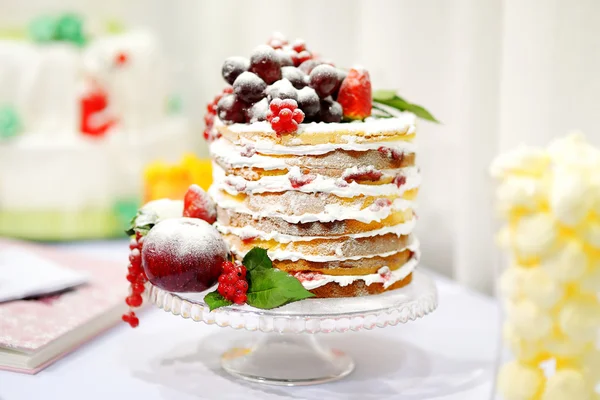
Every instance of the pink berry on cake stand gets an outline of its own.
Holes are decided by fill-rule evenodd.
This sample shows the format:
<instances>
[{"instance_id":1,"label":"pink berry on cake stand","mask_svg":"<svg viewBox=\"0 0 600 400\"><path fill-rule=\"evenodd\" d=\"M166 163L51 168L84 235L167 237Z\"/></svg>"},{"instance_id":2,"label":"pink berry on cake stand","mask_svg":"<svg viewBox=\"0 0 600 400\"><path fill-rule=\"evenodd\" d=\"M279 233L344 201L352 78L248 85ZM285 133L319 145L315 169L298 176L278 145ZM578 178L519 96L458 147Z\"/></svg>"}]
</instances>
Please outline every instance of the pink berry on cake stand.
<instances>
[{"instance_id":1,"label":"pink berry on cake stand","mask_svg":"<svg viewBox=\"0 0 600 400\"><path fill-rule=\"evenodd\" d=\"M437 308L437 291L434 283L428 274L418 270L413 272L412 282L401 289L391 290L378 295L348 298L328 298L308 299L269 310L262 310L246 305L233 305L210 311L204 300L206 293L174 293L150 285L149 300L158 307L175 315L198 322L232 328L265 333L264 335L249 335L247 344L232 347L221 356L221 367L230 374L244 380L266 384L285 386L297 386L318 384L338 380L350 374L355 369L355 363L349 355L335 348L329 348L320 343L315 334L367 330L410 322L429 314Z\"/></svg>"}]
</instances>

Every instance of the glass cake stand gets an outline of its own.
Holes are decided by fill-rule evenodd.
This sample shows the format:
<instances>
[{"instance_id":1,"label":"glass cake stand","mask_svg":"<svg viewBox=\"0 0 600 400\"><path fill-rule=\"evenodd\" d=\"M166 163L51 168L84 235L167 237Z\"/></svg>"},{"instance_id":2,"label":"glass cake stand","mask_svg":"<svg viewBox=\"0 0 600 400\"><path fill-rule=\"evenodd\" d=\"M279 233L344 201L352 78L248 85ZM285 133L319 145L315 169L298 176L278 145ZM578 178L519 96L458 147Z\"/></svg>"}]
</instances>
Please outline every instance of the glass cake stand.
<instances>
[{"instance_id":1,"label":"glass cake stand","mask_svg":"<svg viewBox=\"0 0 600 400\"><path fill-rule=\"evenodd\" d=\"M149 298L156 306L175 315L210 324L267 333L259 340L244 346L231 348L222 355L221 366L230 374L248 381L287 386L312 385L341 379L353 371L355 364L351 357L339 350L325 347L315 337L314 333L346 332L390 326L419 319L437 308L437 290L431 278L423 271L414 271L412 283L402 288L373 296L336 299L309 299L270 310L260 310L247 305L224 307L211 312L203 301L205 293L172 293L150 285Z\"/></svg>"}]
</instances>

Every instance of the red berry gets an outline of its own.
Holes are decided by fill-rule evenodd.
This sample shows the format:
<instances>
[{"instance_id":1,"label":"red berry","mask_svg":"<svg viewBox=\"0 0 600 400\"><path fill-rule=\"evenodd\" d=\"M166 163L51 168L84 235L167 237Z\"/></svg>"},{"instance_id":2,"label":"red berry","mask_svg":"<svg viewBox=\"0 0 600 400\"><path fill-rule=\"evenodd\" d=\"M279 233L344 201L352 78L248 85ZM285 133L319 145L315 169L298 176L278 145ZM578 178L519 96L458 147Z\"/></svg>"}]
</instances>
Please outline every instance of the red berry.
<instances>
[{"instance_id":1,"label":"red berry","mask_svg":"<svg viewBox=\"0 0 600 400\"><path fill-rule=\"evenodd\" d=\"M210 197L197 185L193 184L188 189L184 197L184 208L183 215L184 217L197 218L201 219L211 224L216 221L216 206Z\"/></svg>"},{"instance_id":2,"label":"red berry","mask_svg":"<svg viewBox=\"0 0 600 400\"><path fill-rule=\"evenodd\" d=\"M299 65L306 61L311 60L313 57L311 53L305 50L305 51L298 52L297 60L298 64Z\"/></svg>"},{"instance_id":3,"label":"red berry","mask_svg":"<svg viewBox=\"0 0 600 400\"><path fill-rule=\"evenodd\" d=\"M137 275L131 274L127 274L126 279L131 283L132 283L136 282L137 278Z\"/></svg>"},{"instance_id":4,"label":"red berry","mask_svg":"<svg viewBox=\"0 0 600 400\"><path fill-rule=\"evenodd\" d=\"M137 294L132 294L126 298L126 304L132 307L137 307L141 306L143 300L141 295Z\"/></svg>"},{"instance_id":5,"label":"red berry","mask_svg":"<svg viewBox=\"0 0 600 400\"><path fill-rule=\"evenodd\" d=\"M139 319L136 317L132 317L129 321L129 323L132 328L136 328L139 324Z\"/></svg>"},{"instance_id":6,"label":"red berry","mask_svg":"<svg viewBox=\"0 0 600 400\"><path fill-rule=\"evenodd\" d=\"M226 284L226 280L227 280L226 276L228 275L225 274L221 274L223 275L220 275L218 279L218 283L221 285L222 284Z\"/></svg>"},{"instance_id":7,"label":"red berry","mask_svg":"<svg viewBox=\"0 0 600 400\"><path fill-rule=\"evenodd\" d=\"M297 189L311 182L316 179L316 175L312 174L304 174L300 176L289 176L290 184L291 182L292 187Z\"/></svg>"},{"instance_id":8,"label":"red berry","mask_svg":"<svg viewBox=\"0 0 600 400\"><path fill-rule=\"evenodd\" d=\"M286 123L292 120L292 111L289 109L285 108L281 110L278 115L281 120Z\"/></svg>"},{"instance_id":9,"label":"red berry","mask_svg":"<svg viewBox=\"0 0 600 400\"><path fill-rule=\"evenodd\" d=\"M279 99L273 99L270 105L270 109L267 118L271 123L272 129L279 135L286 133L291 133L297 131L299 120L301 123L304 119L304 113L299 109L296 100L288 99L283 100Z\"/></svg>"},{"instance_id":10,"label":"red berry","mask_svg":"<svg viewBox=\"0 0 600 400\"><path fill-rule=\"evenodd\" d=\"M360 167L355 169L357 170L348 173L344 173L342 177L345 181L349 183L353 181L378 181L384 174L380 171L375 169L371 166L367 167Z\"/></svg>"},{"instance_id":11,"label":"red berry","mask_svg":"<svg viewBox=\"0 0 600 400\"><path fill-rule=\"evenodd\" d=\"M142 294L145 290L145 285L141 283L137 282L131 285L132 291L132 293L137 294Z\"/></svg>"},{"instance_id":12,"label":"red berry","mask_svg":"<svg viewBox=\"0 0 600 400\"><path fill-rule=\"evenodd\" d=\"M139 232L136 232L135 237L139 244L140 239L144 236Z\"/></svg>"},{"instance_id":13,"label":"red berry","mask_svg":"<svg viewBox=\"0 0 600 400\"><path fill-rule=\"evenodd\" d=\"M138 275L135 282L137 283L144 284L148 281L148 280L144 272L142 270L142 273Z\"/></svg>"},{"instance_id":14,"label":"red berry","mask_svg":"<svg viewBox=\"0 0 600 400\"><path fill-rule=\"evenodd\" d=\"M224 289L224 294L222 294L223 296L224 297L229 300L232 300L234 295L235 295L235 290L233 286L231 285L226 285Z\"/></svg>"},{"instance_id":15,"label":"red berry","mask_svg":"<svg viewBox=\"0 0 600 400\"><path fill-rule=\"evenodd\" d=\"M306 44L304 40L300 39L296 39L292 45L293 50L299 53L306 49Z\"/></svg>"},{"instance_id":16,"label":"red berry","mask_svg":"<svg viewBox=\"0 0 600 400\"><path fill-rule=\"evenodd\" d=\"M234 263L229 261L225 261L222 265L224 275L235 271L236 267Z\"/></svg>"},{"instance_id":17,"label":"red berry","mask_svg":"<svg viewBox=\"0 0 600 400\"><path fill-rule=\"evenodd\" d=\"M123 314L122 316L122 320L125 322L129 322L130 321L130 317L129 314Z\"/></svg>"},{"instance_id":18,"label":"red berry","mask_svg":"<svg viewBox=\"0 0 600 400\"><path fill-rule=\"evenodd\" d=\"M339 92L337 100L342 107L344 117L355 120L361 120L371 115L372 105L372 91L369 73L365 70L361 69L351 69L346 77L342 82Z\"/></svg>"},{"instance_id":19,"label":"red berry","mask_svg":"<svg viewBox=\"0 0 600 400\"><path fill-rule=\"evenodd\" d=\"M137 239L131 238L129 246L129 250L138 249L138 244L136 240Z\"/></svg>"},{"instance_id":20,"label":"red berry","mask_svg":"<svg viewBox=\"0 0 600 400\"><path fill-rule=\"evenodd\" d=\"M234 286L236 290L240 290L244 292L244 293L247 291L248 287L248 283L244 280L238 280L235 284Z\"/></svg>"},{"instance_id":21,"label":"red berry","mask_svg":"<svg viewBox=\"0 0 600 400\"><path fill-rule=\"evenodd\" d=\"M222 283L219 283L217 290L221 296L226 297L227 291L230 286L226 284Z\"/></svg>"},{"instance_id":22,"label":"red berry","mask_svg":"<svg viewBox=\"0 0 600 400\"><path fill-rule=\"evenodd\" d=\"M398 150L382 146L378 148L378 151L383 155L393 160L402 162L404 158L404 153Z\"/></svg>"},{"instance_id":23,"label":"red berry","mask_svg":"<svg viewBox=\"0 0 600 400\"><path fill-rule=\"evenodd\" d=\"M141 254L139 250L138 249L134 249L130 252L129 259L131 265L137 268L141 266Z\"/></svg>"},{"instance_id":24,"label":"red berry","mask_svg":"<svg viewBox=\"0 0 600 400\"><path fill-rule=\"evenodd\" d=\"M234 303L239 305L244 304L246 303L247 299L247 295L242 293L243 294L236 295L233 300Z\"/></svg>"},{"instance_id":25,"label":"red berry","mask_svg":"<svg viewBox=\"0 0 600 400\"><path fill-rule=\"evenodd\" d=\"M399 175L394 178L393 183L399 188L406 183L406 177L402 175Z\"/></svg>"},{"instance_id":26,"label":"red berry","mask_svg":"<svg viewBox=\"0 0 600 400\"><path fill-rule=\"evenodd\" d=\"M299 124L300 123L303 121L305 116L302 110L298 109L297 109L293 111L293 113L292 117L295 122Z\"/></svg>"},{"instance_id":27,"label":"red berry","mask_svg":"<svg viewBox=\"0 0 600 400\"><path fill-rule=\"evenodd\" d=\"M127 63L128 59L127 53L121 52L115 56L115 65L120 66L121 66Z\"/></svg>"}]
</instances>

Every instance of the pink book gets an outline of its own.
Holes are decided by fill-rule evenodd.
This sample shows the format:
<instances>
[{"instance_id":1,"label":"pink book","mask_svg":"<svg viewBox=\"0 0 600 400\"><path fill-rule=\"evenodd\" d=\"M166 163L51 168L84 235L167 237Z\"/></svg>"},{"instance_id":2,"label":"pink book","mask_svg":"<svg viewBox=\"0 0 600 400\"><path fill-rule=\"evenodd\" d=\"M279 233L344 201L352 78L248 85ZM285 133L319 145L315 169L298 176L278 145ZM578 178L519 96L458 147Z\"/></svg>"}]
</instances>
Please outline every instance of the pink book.
<instances>
[{"instance_id":1,"label":"pink book","mask_svg":"<svg viewBox=\"0 0 600 400\"><path fill-rule=\"evenodd\" d=\"M13 241L0 241L0 250L16 249L73 270L83 272L88 276L88 282L69 291L32 300L17 300L0 304L0 369L34 374L118 322L122 313L127 309L124 300L127 293L128 282L124 278L124 267L113 261L97 260L66 250L59 250L46 246Z\"/></svg>"}]
</instances>

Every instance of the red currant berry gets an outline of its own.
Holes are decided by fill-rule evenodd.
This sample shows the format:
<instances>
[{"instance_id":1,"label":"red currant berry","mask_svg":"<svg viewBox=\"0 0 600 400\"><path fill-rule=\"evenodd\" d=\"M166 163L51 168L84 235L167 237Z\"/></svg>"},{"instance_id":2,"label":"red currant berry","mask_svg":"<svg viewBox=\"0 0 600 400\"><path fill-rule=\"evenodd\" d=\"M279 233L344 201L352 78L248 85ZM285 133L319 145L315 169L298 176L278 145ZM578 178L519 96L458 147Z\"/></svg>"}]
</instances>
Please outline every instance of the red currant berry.
<instances>
[{"instance_id":1,"label":"red currant berry","mask_svg":"<svg viewBox=\"0 0 600 400\"><path fill-rule=\"evenodd\" d=\"M136 282L138 283L145 284L148 280L145 274L143 272L137 276Z\"/></svg>"},{"instance_id":2,"label":"red currant berry","mask_svg":"<svg viewBox=\"0 0 600 400\"><path fill-rule=\"evenodd\" d=\"M139 320L138 318L134 316L135 317L130 318L129 323L132 328L137 328L135 327L139 326Z\"/></svg>"},{"instance_id":3,"label":"red currant berry","mask_svg":"<svg viewBox=\"0 0 600 400\"><path fill-rule=\"evenodd\" d=\"M135 237L139 244L140 239L143 237L141 233L140 232L136 232Z\"/></svg>"},{"instance_id":4,"label":"red currant berry","mask_svg":"<svg viewBox=\"0 0 600 400\"><path fill-rule=\"evenodd\" d=\"M297 123L299 124L303 121L305 116L303 111L299 109L297 109L293 111L292 119Z\"/></svg>"},{"instance_id":5,"label":"red currant berry","mask_svg":"<svg viewBox=\"0 0 600 400\"><path fill-rule=\"evenodd\" d=\"M304 40L300 39L296 39L292 45L293 50L299 53L305 50L306 50L306 44Z\"/></svg>"},{"instance_id":6,"label":"red currant berry","mask_svg":"<svg viewBox=\"0 0 600 400\"><path fill-rule=\"evenodd\" d=\"M299 51L297 58L298 56L298 60L299 64L301 64L306 61L311 60L313 57L311 53L305 50L300 52Z\"/></svg>"},{"instance_id":7,"label":"red currant berry","mask_svg":"<svg viewBox=\"0 0 600 400\"><path fill-rule=\"evenodd\" d=\"M122 316L122 320L125 322L129 322L130 321L130 317L129 314L123 314Z\"/></svg>"},{"instance_id":8,"label":"red currant berry","mask_svg":"<svg viewBox=\"0 0 600 400\"><path fill-rule=\"evenodd\" d=\"M233 302L234 300L234 303L239 305L244 304L246 303L247 299L247 295L242 293L240 294L235 296Z\"/></svg>"},{"instance_id":9,"label":"red currant berry","mask_svg":"<svg viewBox=\"0 0 600 400\"><path fill-rule=\"evenodd\" d=\"M145 289L145 285L141 283L137 282L131 285L132 293L135 294L140 294L144 293Z\"/></svg>"},{"instance_id":10,"label":"red currant berry","mask_svg":"<svg viewBox=\"0 0 600 400\"><path fill-rule=\"evenodd\" d=\"M128 268L128 270L129 274L137 276L142 272L141 266L139 266L137 267L130 264Z\"/></svg>"},{"instance_id":11,"label":"red currant berry","mask_svg":"<svg viewBox=\"0 0 600 400\"><path fill-rule=\"evenodd\" d=\"M142 296L138 294L132 294L126 298L126 304L132 307L140 307L143 301Z\"/></svg>"},{"instance_id":12,"label":"red currant berry","mask_svg":"<svg viewBox=\"0 0 600 400\"><path fill-rule=\"evenodd\" d=\"M238 268L238 277L245 280L247 272L247 270L245 266L244 265L240 265Z\"/></svg>"},{"instance_id":13,"label":"red currant berry","mask_svg":"<svg viewBox=\"0 0 600 400\"><path fill-rule=\"evenodd\" d=\"M221 296L226 297L227 291L227 290L230 285L225 284L220 282L218 286L217 290Z\"/></svg>"},{"instance_id":14,"label":"red currant berry","mask_svg":"<svg viewBox=\"0 0 600 400\"><path fill-rule=\"evenodd\" d=\"M234 263L229 261L225 261L222 265L223 269L223 273L226 274L233 272L236 270L236 267Z\"/></svg>"},{"instance_id":15,"label":"red currant berry","mask_svg":"<svg viewBox=\"0 0 600 400\"><path fill-rule=\"evenodd\" d=\"M244 280L238 280L234 285L236 290L240 290L245 293L247 291L248 287L248 283Z\"/></svg>"},{"instance_id":16,"label":"red currant berry","mask_svg":"<svg viewBox=\"0 0 600 400\"><path fill-rule=\"evenodd\" d=\"M141 266L141 255L139 250L137 249L133 249L130 254L129 256L129 260L132 266L136 268L140 268Z\"/></svg>"},{"instance_id":17,"label":"red currant berry","mask_svg":"<svg viewBox=\"0 0 600 400\"><path fill-rule=\"evenodd\" d=\"M227 276L226 274L223 274L219 276L218 281L219 284L226 284Z\"/></svg>"},{"instance_id":18,"label":"red currant berry","mask_svg":"<svg viewBox=\"0 0 600 400\"><path fill-rule=\"evenodd\" d=\"M131 238L129 246L129 250L138 249L138 244L136 239L135 238Z\"/></svg>"},{"instance_id":19,"label":"red currant berry","mask_svg":"<svg viewBox=\"0 0 600 400\"><path fill-rule=\"evenodd\" d=\"M138 276L136 275L131 274L127 274L126 279L131 283L133 283L137 281Z\"/></svg>"}]
</instances>

